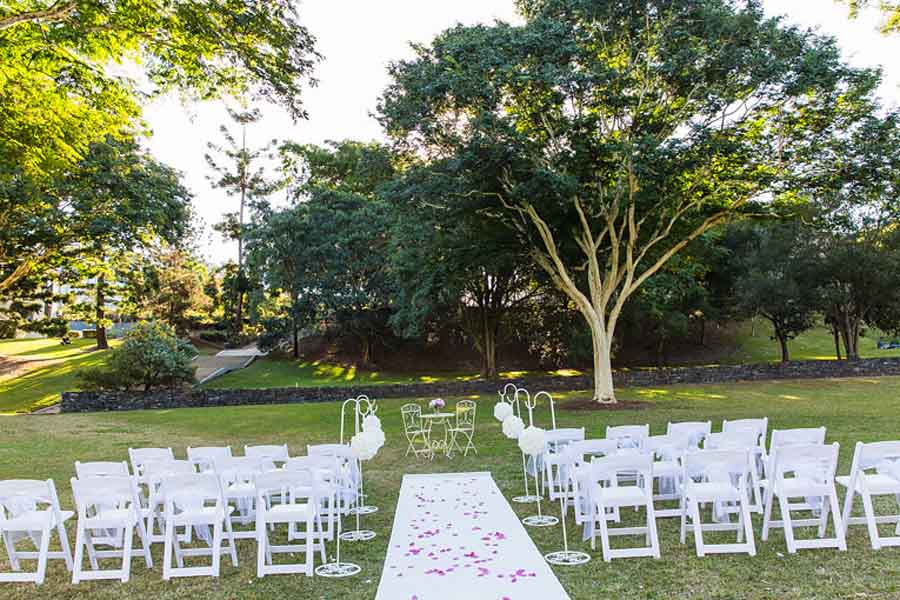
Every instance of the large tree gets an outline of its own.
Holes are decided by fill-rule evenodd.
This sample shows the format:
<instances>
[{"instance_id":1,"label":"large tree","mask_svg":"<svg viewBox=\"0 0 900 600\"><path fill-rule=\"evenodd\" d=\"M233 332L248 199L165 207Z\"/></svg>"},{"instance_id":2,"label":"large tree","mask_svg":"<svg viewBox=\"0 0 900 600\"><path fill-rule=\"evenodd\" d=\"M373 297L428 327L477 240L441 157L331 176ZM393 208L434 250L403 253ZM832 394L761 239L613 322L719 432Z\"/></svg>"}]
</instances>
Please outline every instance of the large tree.
<instances>
[{"instance_id":1,"label":"large tree","mask_svg":"<svg viewBox=\"0 0 900 600\"><path fill-rule=\"evenodd\" d=\"M72 218L71 208L48 199L45 188L84 157L91 143L103 140L108 135L129 136L142 127L137 121L143 100L173 90L191 98L208 99L227 95L252 96L282 104L296 118L305 117L301 93L317 58L313 37L300 22L294 1L236 2L229 0L11 0L0 3L0 242L0 294L65 247L70 240L67 221Z\"/></svg>"},{"instance_id":2,"label":"large tree","mask_svg":"<svg viewBox=\"0 0 900 600\"><path fill-rule=\"evenodd\" d=\"M97 346L101 349L108 347L106 336L107 317L106 310L116 265L115 259L125 253L148 247L160 240L173 244L178 243L189 231L191 216L191 196L181 183L179 173L154 159L133 140L120 141L111 138L104 142L93 144L77 168L57 182L55 191L81 219L73 246L69 251L72 258L67 267L93 290L89 301L91 316L87 319L95 324L97 331Z\"/></svg>"},{"instance_id":3,"label":"large tree","mask_svg":"<svg viewBox=\"0 0 900 600\"><path fill-rule=\"evenodd\" d=\"M220 126L220 132L225 140L225 144L207 143L211 153L206 154L205 158L214 175L209 178L215 187L225 190L227 195L238 199L238 210L226 214L224 221L216 226L227 238L237 242L238 252L235 285L235 298L233 320L233 333L239 337L243 332L245 298L250 288L244 269L245 224L248 210L264 208L266 199L281 186L281 181L268 175L266 171L266 161L274 160L277 141L271 140L260 146L249 146L247 138L248 126L258 122L263 114L257 109L247 110L229 110L229 116L240 128L239 138L224 125Z\"/></svg>"},{"instance_id":4,"label":"large tree","mask_svg":"<svg viewBox=\"0 0 900 600\"><path fill-rule=\"evenodd\" d=\"M796 144L818 134L862 76L843 64L833 41L766 18L758 0L595 2L586 0L523 0L518 3L525 25L459 26L440 34L429 46L417 46L415 58L391 66L392 81L379 105L382 122L397 144L431 158L479 156L473 149L489 149L505 178L505 187L495 195L495 209L519 232L535 260L579 309L591 330L594 352L594 395L597 402L615 402L610 361L613 338L625 302L692 240L744 210L758 211L787 167Z\"/></svg>"}]
</instances>

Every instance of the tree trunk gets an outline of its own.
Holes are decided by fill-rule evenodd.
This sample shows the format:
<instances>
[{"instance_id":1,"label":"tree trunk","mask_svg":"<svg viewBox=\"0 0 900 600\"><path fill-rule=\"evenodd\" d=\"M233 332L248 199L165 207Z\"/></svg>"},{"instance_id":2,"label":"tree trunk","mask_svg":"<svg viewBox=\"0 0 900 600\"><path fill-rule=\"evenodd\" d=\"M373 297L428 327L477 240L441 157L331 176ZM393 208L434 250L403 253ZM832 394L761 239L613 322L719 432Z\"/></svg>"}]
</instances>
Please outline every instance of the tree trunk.
<instances>
[{"instance_id":1,"label":"tree trunk","mask_svg":"<svg viewBox=\"0 0 900 600\"><path fill-rule=\"evenodd\" d=\"M858 348L859 328L859 321L848 314L843 317L843 326L842 331L844 339L845 349L846 356L848 360L859 360Z\"/></svg>"},{"instance_id":2,"label":"tree trunk","mask_svg":"<svg viewBox=\"0 0 900 600\"><path fill-rule=\"evenodd\" d=\"M104 293L105 279L104 275L99 275L96 283L95 314L96 340L96 348L99 350L105 350L109 348L106 328L103 323L105 319L105 295Z\"/></svg>"},{"instance_id":3,"label":"tree trunk","mask_svg":"<svg viewBox=\"0 0 900 600\"><path fill-rule=\"evenodd\" d=\"M833 336L834 344L836 355L837 360L841 360L842 358L841 350L840 345L840 335L838 329L835 324L831 326Z\"/></svg>"},{"instance_id":4,"label":"tree trunk","mask_svg":"<svg viewBox=\"0 0 900 600\"><path fill-rule=\"evenodd\" d=\"M781 350L781 362L785 363L789 362L789 356L788 341L785 336L778 336L778 338Z\"/></svg>"},{"instance_id":5,"label":"tree trunk","mask_svg":"<svg viewBox=\"0 0 900 600\"><path fill-rule=\"evenodd\" d=\"M485 323L483 334L483 340L481 345L482 355L482 363L481 376L487 378L494 378L497 374L496 343L496 336L491 326Z\"/></svg>"},{"instance_id":6,"label":"tree trunk","mask_svg":"<svg viewBox=\"0 0 900 600\"><path fill-rule=\"evenodd\" d=\"M611 362L611 341L607 335L605 326L599 319L595 320L585 314L591 329L592 336L593 354L594 401L605 404L613 404L617 402L614 391Z\"/></svg>"},{"instance_id":7,"label":"tree trunk","mask_svg":"<svg viewBox=\"0 0 900 600\"><path fill-rule=\"evenodd\" d=\"M362 347L362 363L368 365L373 363L373 343L371 337L368 335L364 335L361 337Z\"/></svg>"},{"instance_id":8,"label":"tree trunk","mask_svg":"<svg viewBox=\"0 0 900 600\"><path fill-rule=\"evenodd\" d=\"M296 320L292 320L292 355L295 359L299 358L299 333L298 326Z\"/></svg>"}]
</instances>

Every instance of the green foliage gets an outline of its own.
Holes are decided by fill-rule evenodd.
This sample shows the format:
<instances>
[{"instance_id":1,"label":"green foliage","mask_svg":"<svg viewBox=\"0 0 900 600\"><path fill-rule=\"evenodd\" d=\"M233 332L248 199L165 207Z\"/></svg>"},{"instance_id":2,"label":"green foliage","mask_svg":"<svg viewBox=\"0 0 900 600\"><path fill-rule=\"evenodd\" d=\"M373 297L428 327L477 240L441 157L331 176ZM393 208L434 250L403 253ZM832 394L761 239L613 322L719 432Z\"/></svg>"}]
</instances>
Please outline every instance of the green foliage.
<instances>
[{"instance_id":1,"label":"green foliage","mask_svg":"<svg viewBox=\"0 0 900 600\"><path fill-rule=\"evenodd\" d=\"M900 3L888 0L838 0L850 6L850 15L853 19L858 16L860 10L874 5L880 11L884 18L881 28L882 34L900 33Z\"/></svg>"},{"instance_id":2,"label":"green foliage","mask_svg":"<svg viewBox=\"0 0 900 600\"><path fill-rule=\"evenodd\" d=\"M146 322L138 324L125 335L121 345L111 350L104 366L79 372L79 382L87 389L101 389L124 390L140 388L146 391L156 388L170 388L194 382L194 368L192 361L197 352L190 343L178 338L173 328L156 322Z\"/></svg>"},{"instance_id":3,"label":"green foliage","mask_svg":"<svg viewBox=\"0 0 900 600\"><path fill-rule=\"evenodd\" d=\"M0 131L0 164L19 164L27 173L47 173L78 161L92 141L129 129L144 95L176 90L193 97L205 99L232 94L251 94L283 104L295 118L304 116L300 91L318 57L313 50L314 39L300 23L294 3L284 0L251 3L216 0L196 2L172 2L161 0L14 0L0 6ZM139 64L146 79L142 82L123 74L127 69L108 69L110 63Z\"/></svg>"}]
</instances>

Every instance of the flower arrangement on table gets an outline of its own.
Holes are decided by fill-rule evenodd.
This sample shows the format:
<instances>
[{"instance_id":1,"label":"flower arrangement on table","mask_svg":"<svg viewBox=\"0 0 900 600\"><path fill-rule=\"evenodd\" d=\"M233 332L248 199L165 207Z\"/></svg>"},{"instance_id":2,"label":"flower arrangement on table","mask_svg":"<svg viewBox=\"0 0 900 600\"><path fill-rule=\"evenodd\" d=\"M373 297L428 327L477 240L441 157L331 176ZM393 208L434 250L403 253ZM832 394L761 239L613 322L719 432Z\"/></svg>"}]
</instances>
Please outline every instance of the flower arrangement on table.
<instances>
[{"instance_id":1,"label":"flower arrangement on table","mask_svg":"<svg viewBox=\"0 0 900 600\"><path fill-rule=\"evenodd\" d=\"M429 401L429 407L436 413L440 412L445 406L445 402L442 398L437 398Z\"/></svg>"}]
</instances>

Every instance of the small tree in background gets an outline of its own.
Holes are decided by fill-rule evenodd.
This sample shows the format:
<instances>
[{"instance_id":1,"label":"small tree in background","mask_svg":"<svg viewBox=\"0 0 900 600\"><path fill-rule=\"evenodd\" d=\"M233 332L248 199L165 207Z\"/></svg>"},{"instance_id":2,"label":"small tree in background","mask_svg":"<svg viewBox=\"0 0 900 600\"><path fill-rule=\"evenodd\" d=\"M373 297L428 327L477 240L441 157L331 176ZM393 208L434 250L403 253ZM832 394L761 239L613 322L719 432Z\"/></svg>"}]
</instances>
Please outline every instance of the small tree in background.
<instances>
[{"instance_id":1,"label":"small tree in background","mask_svg":"<svg viewBox=\"0 0 900 600\"><path fill-rule=\"evenodd\" d=\"M174 328L157 322L145 322L137 325L125 336L121 345L110 351L106 365L82 371L78 374L79 383L86 389L102 389L121 390L142 389L146 391L156 388L172 388L194 382L195 366L191 363L197 352L190 343L177 337Z\"/></svg>"}]
</instances>

